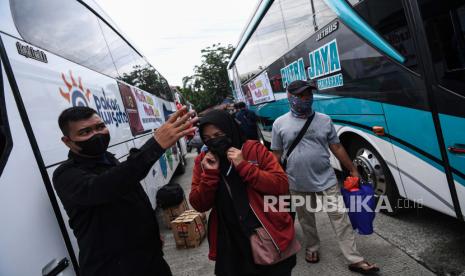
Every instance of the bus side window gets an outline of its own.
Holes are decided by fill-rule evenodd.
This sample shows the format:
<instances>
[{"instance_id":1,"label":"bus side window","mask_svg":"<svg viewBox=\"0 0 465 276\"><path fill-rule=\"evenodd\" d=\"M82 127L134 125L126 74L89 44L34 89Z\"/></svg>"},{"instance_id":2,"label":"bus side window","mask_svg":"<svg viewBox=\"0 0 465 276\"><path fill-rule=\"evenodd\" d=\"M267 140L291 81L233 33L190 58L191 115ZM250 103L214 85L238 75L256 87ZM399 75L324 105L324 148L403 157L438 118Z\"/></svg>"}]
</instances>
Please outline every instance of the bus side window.
<instances>
[{"instance_id":1,"label":"bus side window","mask_svg":"<svg viewBox=\"0 0 465 276\"><path fill-rule=\"evenodd\" d=\"M242 51L236 62L236 67L239 73L240 79L242 83L243 83L255 76L263 69L263 62L261 50L259 46L259 41L257 36L258 30L252 36ZM274 57L278 57L277 53L273 53ZM280 43L274 43L274 45L280 45Z\"/></svg>"},{"instance_id":2,"label":"bus side window","mask_svg":"<svg viewBox=\"0 0 465 276\"><path fill-rule=\"evenodd\" d=\"M431 55L434 70L440 84L445 87L455 92L465 96L465 5L465 1L443 1L421 0L419 2Z\"/></svg>"},{"instance_id":3,"label":"bus side window","mask_svg":"<svg viewBox=\"0 0 465 276\"><path fill-rule=\"evenodd\" d=\"M101 27L104 37L107 43L112 57L118 73L119 77L122 78L129 76L133 72L140 67L144 67L145 63L142 57L125 41L104 22L99 19L99 23ZM136 85L126 80L124 80L132 85Z\"/></svg>"},{"instance_id":4,"label":"bus side window","mask_svg":"<svg viewBox=\"0 0 465 276\"><path fill-rule=\"evenodd\" d=\"M161 77L161 81L163 88L164 93L164 97L163 98L169 101L174 101L174 96L172 91L166 79L162 76Z\"/></svg>"},{"instance_id":5,"label":"bus side window","mask_svg":"<svg viewBox=\"0 0 465 276\"><path fill-rule=\"evenodd\" d=\"M280 0L285 25L286 35L291 49L293 48L305 39L312 35L331 21L337 17L329 7L327 7L323 0Z\"/></svg>"},{"instance_id":6,"label":"bus side window","mask_svg":"<svg viewBox=\"0 0 465 276\"><path fill-rule=\"evenodd\" d=\"M354 0L350 2L361 17L363 17L367 22L372 27L403 56L407 59L406 60L403 65L418 73L418 63L413 39L408 28L406 17L402 4L402 0L372 0L356 1Z\"/></svg>"},{"instance_id":7,"label":"bus side window","mask_svg":"<svg viewBox=\"0 0 465 276\"><path fill-rule=\"evenodd\" d=\"M154 95L171 101L171 96L166 96L166 89L164 85L164 80L160 73L152 66L116 32L112 29L103 21L99 20L100 25L105 39L107 43L117 70L119 76L118 79Z\"/></svg>"},{"instance_id":8,"label":"bus side window","mask_svg":"<svg viewBox=\"0 0 465 276\"><path fill-rule=\"evenodd\" d=\"M49 0L16 0L10 2L13 16L18 30L24 40L28 42L84 66L112 77L116 77L116 69L111 58L109 51L102 34L97 17L90 11L77 1Z\"/></svg>"}]
</instances>

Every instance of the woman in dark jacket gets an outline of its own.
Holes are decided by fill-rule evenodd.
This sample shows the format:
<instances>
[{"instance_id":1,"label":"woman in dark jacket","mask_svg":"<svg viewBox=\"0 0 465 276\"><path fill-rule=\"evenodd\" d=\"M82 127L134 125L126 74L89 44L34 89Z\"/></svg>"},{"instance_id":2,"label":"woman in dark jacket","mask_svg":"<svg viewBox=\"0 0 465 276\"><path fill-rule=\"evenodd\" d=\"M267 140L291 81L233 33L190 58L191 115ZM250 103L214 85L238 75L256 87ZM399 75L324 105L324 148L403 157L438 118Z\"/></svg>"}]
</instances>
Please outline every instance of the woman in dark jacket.
<instances>
[{"instance_id":1,"label":"woman in dark jacket","mask_svg":"<svg viewBox=\"0 0 465 276\"><path fill-rule=\"evenodd\" d=\"M210 247L209 259L216 260L215 274L222 276L257 275L278 276L291 275L292 270L296 263L295 255L276 264L267 266L255 264L253 258L249 240L255 229L262 226L267 230L277 247L282 251L286 250L295 235L294 224L289 213L283 212L264 211L263 195L285 195L289 194L287 177L273 154L257 141L251 140L245 140L244 136L234 118L225 111L213 110L208 113L201 119L199 127L201 137L208 148L208 152L202 152L196 159L193 173L192 188L189 198L191 204L197 211L204 212L212 209L209 220L208 238Z\"/></svg>"}]
</instances>

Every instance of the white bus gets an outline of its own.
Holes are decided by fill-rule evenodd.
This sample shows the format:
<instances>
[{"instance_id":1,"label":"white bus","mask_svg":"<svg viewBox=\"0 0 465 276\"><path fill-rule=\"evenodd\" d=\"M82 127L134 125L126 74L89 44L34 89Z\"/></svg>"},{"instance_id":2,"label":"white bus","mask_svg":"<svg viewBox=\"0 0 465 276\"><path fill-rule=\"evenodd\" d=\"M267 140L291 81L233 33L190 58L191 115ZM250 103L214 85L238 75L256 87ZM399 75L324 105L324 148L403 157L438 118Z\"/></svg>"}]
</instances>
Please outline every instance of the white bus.
<instances>
[{"instance_id":1,"label":"white bus","mask_svg":"<svg viewBox=\"0 0 465 276\"><path fill-rule=\"evenodd\" d=\"M111 143L109 149L119 160L124 160L132 148L141 146L151 136L152 130L162 124L168 116L176 110L173 94L167 82L128 41L96 3L91 1L61 0L0 0L0 222L0 276L63 275L78 275L78 249L76 240L68 225L68 218L52 186L51 177L57 166L67 158L68 150L60 140L61 135L57 122L58 115L65 109L72 106L89 106L97 110L111 131ZM177 145L167 150L142 183L155 209L155 195L160 186L168 183L177 168L182 172L186 145L183 138Z\"/></svg>"}]
</instances>

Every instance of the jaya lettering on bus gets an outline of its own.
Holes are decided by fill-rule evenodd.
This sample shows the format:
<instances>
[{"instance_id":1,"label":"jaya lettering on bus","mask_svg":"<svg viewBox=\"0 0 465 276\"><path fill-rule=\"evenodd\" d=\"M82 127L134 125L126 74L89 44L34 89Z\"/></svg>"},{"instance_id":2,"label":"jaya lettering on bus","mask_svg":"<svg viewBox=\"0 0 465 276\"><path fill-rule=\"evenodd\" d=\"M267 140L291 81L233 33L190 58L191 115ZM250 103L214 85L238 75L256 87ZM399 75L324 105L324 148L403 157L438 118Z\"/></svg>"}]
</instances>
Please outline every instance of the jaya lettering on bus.
<instances>
[{"instance_id":1,"label":"jaya lettering on bus","mask_svg":"<svg viewBox=\"0 0 465 276\"><path fill-rule=\"evenodd\" d=\"M101 117L105 124L110 125L115 124L116 127L123 123L128 123L129 121L127 114L123 110L120 106L116 99L112 98L107 98L104 90L102 88L103 96L98 96L94 94L93 96L98 114Z\"/></svg>"},{"instance_id":2,"label":"jaya lettering on bus","mask_svg":"<svg viewBox=\"0 0 465 276\"><path fill-rule=\"evenodd\" d=\"M341 68L338 50L336 39L309 53L309 62L308 75L310 79L313 79L327 75L341 70Z\"/></svg>"},{"instance_id":3,"label":"jaya lettering on bus","mask_svg":"<svg viewBox=\"0 0 465 276\"><path fill-rule=\"evenodd\" d=\"M296 80L307 80L307 77L305 71L305 67L303 58L301 58L296 61L292 62L292 63L285 67L280 69L280 71L282 79L283 87L286 88L288 84Z\"/></svg>"}]
</instances>

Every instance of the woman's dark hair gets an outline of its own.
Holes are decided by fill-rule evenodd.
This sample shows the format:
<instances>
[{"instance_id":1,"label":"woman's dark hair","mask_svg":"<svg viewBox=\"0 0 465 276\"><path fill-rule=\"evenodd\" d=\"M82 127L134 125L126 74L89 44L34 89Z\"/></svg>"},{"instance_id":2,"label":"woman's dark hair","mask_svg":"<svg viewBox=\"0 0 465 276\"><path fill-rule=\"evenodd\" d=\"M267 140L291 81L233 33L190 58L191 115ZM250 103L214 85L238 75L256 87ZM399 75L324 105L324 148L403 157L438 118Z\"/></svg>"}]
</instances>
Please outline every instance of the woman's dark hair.
<instances>
[{"instance_id":1,"label":"woman's dark hair","mask_svg":"<svg viewBox=\"0 0 465 276\"><path fill-rule=\"evenodd\" d=\"M95 110L89 107L82 106L79 106L75 107L71 107L64 110L60 115L58 119L58 124L62 132L65 136L69 135L69 123L71 122L75 122L88 119L93 115L98 113Z\"/></svg>"}]
</instances>

